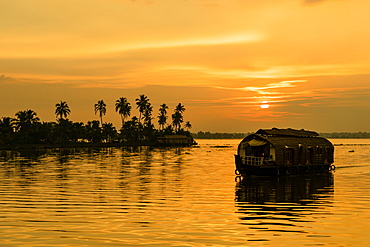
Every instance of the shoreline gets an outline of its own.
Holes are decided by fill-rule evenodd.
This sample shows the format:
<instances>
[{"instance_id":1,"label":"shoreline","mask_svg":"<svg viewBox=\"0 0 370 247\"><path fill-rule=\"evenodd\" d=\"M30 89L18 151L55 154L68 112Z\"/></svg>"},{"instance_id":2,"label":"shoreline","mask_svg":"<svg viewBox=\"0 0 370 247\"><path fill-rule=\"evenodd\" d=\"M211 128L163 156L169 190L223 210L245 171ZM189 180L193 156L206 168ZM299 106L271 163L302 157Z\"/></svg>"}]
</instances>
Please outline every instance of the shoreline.
<instances>
[{"instance_id":1,"label":"shoreline","mask_svg":"<svg viewBox=\"0 0 370 247\"><path fill-rule=\"evenodd\" d=\"M66 148L98 148L119 147L133 147L146 146L155 148L162 147L188 147L193 145L167 145L152 143L144 143L138 142L140 143L81 143L59 144L29 144L7 145L0 145L0 150L20 150L43 149Z\"/></svg>"}]
</instances>

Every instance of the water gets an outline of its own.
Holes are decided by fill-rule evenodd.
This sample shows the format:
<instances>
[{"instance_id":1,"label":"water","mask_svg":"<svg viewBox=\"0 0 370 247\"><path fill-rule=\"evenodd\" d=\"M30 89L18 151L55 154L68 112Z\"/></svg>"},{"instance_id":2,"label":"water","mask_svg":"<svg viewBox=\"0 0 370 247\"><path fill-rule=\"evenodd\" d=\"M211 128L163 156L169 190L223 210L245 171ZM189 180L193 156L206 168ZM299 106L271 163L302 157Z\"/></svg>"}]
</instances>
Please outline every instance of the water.
<instances>
[{"instance_id":1,"label":"water","mask_svg":"<svg viewBox=\"0 0 370 247\"><path fill-rule=\"evenodd\" d=\"M198 140L200 148L136 149L110 148L106 149L64 149L13 152L0 150L0 246L177 246L370 246L370 238L370 140L332 140L335 145L336 172L317 176L295 176L275 178L252 178L248 180L235 180L234 169L234 156L239 140Z\"/></svg>"}]
</instances>

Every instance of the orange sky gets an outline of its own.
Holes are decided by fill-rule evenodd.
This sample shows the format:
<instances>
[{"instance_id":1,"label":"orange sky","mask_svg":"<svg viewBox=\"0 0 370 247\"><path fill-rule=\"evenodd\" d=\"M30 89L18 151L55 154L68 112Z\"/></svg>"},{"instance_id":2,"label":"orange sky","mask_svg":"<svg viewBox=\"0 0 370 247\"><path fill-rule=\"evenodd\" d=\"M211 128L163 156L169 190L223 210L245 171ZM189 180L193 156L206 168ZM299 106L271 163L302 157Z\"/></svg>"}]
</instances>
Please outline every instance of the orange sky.
<instances>
[{"instance_id":1,"label":"orange sky","mask_svg":"<svg viewBox=\"0 0 370 247\"><path fill-rule=\"evenodd\" d=\"M369 16L370 2L365 0L121 0L0 0L0 104L0 117L13 116L18 110L33 109L43 121L55 121L55 104L62 100L67 102L71 109L70 120L84 122L98 118L94 113L93 105L102 98L108 106L105 120L119 126L120 118L114 110L114 101L120 97L127 97L133 106L139 94L146 94L155 108L155 118L160 104L165 103L170 106L170 112L179 101L186 106L185 121L192 121L193 131L248 132L263 128L280 127L301 128L325 132L344 131L370 131L370 27ZM265 109L260 108L262 101L267 101L270 107ZM138 115L136 109L132 113Z\"/></svg>"}]
</instances>

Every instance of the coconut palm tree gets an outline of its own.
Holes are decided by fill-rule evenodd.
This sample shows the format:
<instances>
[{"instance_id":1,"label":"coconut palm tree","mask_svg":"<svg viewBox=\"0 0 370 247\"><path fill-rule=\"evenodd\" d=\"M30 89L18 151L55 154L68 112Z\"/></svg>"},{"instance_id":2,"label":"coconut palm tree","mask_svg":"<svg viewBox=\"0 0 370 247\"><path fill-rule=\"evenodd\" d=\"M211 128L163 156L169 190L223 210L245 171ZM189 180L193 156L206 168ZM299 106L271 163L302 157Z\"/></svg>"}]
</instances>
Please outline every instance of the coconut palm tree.
<instances>
[{"instance_id":1,"label":"coconut palm tree","mask_svg":"<svg viewBox=\"0 0 370 247\"><path fill-rule=\"evenodd\" d=\"M122 122L122 127L124 124L124 122L126 118L130 116L131 112L131 106L129 102L128 103L127 98L122 97L116 101L115 108L116 112L118 112L120 114Z\"/></svg>"},{"instance_id":2,"label":"coconut palm tree","mask_svg":"<svg viewBox=\"0 0 370 247\"><path fill-rule=\"evenodd\" d=\"M101 142L102 138L102 130L99 125L99 121L95 120L91 121L88 121L86 125L85 124L86 138L89 142L96 143Z\"/></svg>"},{"instance_id":3,"label":"coconut palm tree","mask_svg":"<svg viewBox=\"0 0 370 247\"><path fill-rule=\"evenodd\" d=\"M183 122L183 117L181 113L177 111L176 110L174 114L172 114L172 124L174 127L174 128L177 132L179 131L181 127L181 123Z\"/></svg>"},{"instance_id":4,"label":"coconut palm tree","mask_svg":"<svg viewBox=\"0 0 370 247\"><path fill-rule=\"evenodd\" d=\"M151 103L148 102L145 108L143 113L144 125L149 126L151 124L152 116L153 107L152 107Z\"/></svg>"},{"instance_id":5,"label":"coconut palm tree","mask_svg":"<svg viewBox=\"0 0 370 247\"><path fill-rule=\"evenodd\" d=\"M109 143L112 142L117 136L117 132L115 128L112 123L104 123L102 127L102 139L107 140L105 141Z\"/></svg>"},{"instance_id":6,"label":"coconut palm tree","mask_svg":"<svg viewBox=\"0 0 370 247\"><path fill-rule=\"evenodd\" d=\"M139 117L139 122L141 122L141 117L145 110L145 109L147 106L149 102L149 98L148 100L147 96L143 95L139 95L139 98L136 99L137 110L138 109L140 114Z\"/></svg>"},{"instance_id":7,"label":"coconut palm tree","mask_svg":"<svg viewBox=\"0 0 370 247\"><path fill-rule=\"evenodd\" d=\"M15 114L16 117L14 121L16 129L17 130L20 137L20 142L24 143L28 143L32 138L30 137L34 134L35 124L39 122L40 119L38 118L36 113L32 110L27 110L23 111L20 111Z\"/></svg>"},{"instance_id":8,"label":"coconut palm tree","mask_svg":"<svg viewBox=\"0 0 370 247\"><path fill-rule=\"evenodd\" d=\"M180 131L181 127L181 123L183 122L183 117L182 113L186 110L184 106L180 102L176 107L174 113L173 115L172 113L172 123L174 127L175 130Z\"/></svg>"},{"instance_id":9,"label":"coconut palm tree","mask_svg":"<svg viewBox=\"0 0 370 247\"><path fill-rule=\"evenodd\" d=\"M35 112L32 110L26 110L24 111L20 111L15 114L16 118L14 121L16 126L16 128L18 131L22 131L27 130L29 126L39 121L40 120L37 116L36 112Z\"/></svg>"},{"instance_id":10,"label":"coconut palm tree","mask_svg":"<svg viewBox=\"0 0 370 247\"><path fill-rule=\"evenodd\" d=\"M191 121L187 121L184 126L188 131L192 128L192 126L190 122Z\"/></svg>"},{"instance_id":11,"label":"coconut palm tree","mask_svg":"<svg viewBox=\"0 0 370 247\"><path fill-rule=\"evenodd\" d=\"M64 101L60 101L60 103L57 103L55 106L56 108L55 113L57 118L59 115L59 119L63 119L63 115L66 119L68 114L69 115L71 111L70 110L68 104Z\"/></svg>"},{"instance_id":12,"label":"coconut palm tree","mask_svg":"<svg viewBox=\"0 0 370 247\"><path fill-rule=\"evenodd\" d=\"M186 110L184 106L185 105L183 105L180 103L176 106L175 111L181 113L182 113Z\"/></svg>"},{"instance_id":13,"label":"coconut palm tree","mask_svg":"<svg viewBox=\"0 0 370 247\"><path fill-rule=\"evenodd\" d=\"M0 119L0 143L3 144L8 144L13 140L14 136L13 119L9 117L4 117Z\"/></svg>"},{"instance_id":14,"label":"coconut palm tree","mask_svg":"<svg viewBox=\"0 0 370 247\"><path fill-rule=\"evenodd\" d=\"M165 125L166 125L167 119L168 117L164 115L160 114L158 116L158 123L160 127L160 130L163 130Z\"/></svg>"},{"instance_id":15,"label":"coconut palm tree","mask_svg":"<svg viewBox=\"0 0 370 247\"><path fill-rule=\"evenodd\" d=\"M57 125L55 125L54 130L54 134L57 143L67 143L74 139L74 137L76 134L74 129L73 122L67 119L60 118Z\"/></svg>"},{"instance_id":16,"label":"coconut palm tree","mask_svg":"<svg viewBox=\"0 0 370 247\"><path fill-rule=\"evenodd\" d=\"M160 114L164 115L168 114L167 113L168 106L166 104L162 104L161 106L160 104L160 109L159 110Z\"/></svg>"},{"instance_id":17,"label":"coconut palm tree","mask_svg":"<svg viewBox=\"0 0 370 247\"><path fill-rule=\"evenodd\" d=\"M141 123L139 122L137 117L135 115L130 121L126 121L121 130L120 131L122 136L122 140L125 142L137 142L141 140L142 138L143 127Z\"/></svg>"},{"instance_id":18,"label":"coconut palm tree","mask_svg":"<svg viewBox=\"0 0 370 247\"><path fill-rule=\"evenodd\" d=\"M95 115L98 111L99 113L99 115L101 120L101 124L103 124L103 118L102 118L106 113L106 105L103 100L99 100L97 104L94 105L94 107Z\"/></svg>"},{"instance_id":19,"label":"coconut palm tree","mask_svg":"<svg viewBox=\"0 0 370 247\"><path fill-rule=\"evenodd\" d=\"M166 116L168 107L166 104L162 104L161 106L160 104L159 114L157 118L158 118L158 123L161 131L162 130L163 130L165 125L167 121L167 118L169 117Z\"/></svg>"}]
</instances>

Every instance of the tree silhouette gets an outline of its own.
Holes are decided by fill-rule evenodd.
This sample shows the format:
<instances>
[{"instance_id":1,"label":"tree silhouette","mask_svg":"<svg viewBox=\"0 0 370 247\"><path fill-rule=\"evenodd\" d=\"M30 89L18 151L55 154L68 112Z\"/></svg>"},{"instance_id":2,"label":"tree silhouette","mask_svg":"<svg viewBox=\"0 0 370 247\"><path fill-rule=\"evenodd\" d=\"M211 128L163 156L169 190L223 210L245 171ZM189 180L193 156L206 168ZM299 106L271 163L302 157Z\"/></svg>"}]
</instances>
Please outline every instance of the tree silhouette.
<instances>
[{"instance_id":1,"label":"tree silhouette","mask_svg":"<svg viewBox=\"0 0 370 247\"><path fill-rule=\"evenodd\" d=\"M168 107L166 104L162 104L161 106L160 104L159 114L157 118L158 118L158 123L161 131L162 129L163 131L165 124L166 126L167 119L168 117L166 116Z\"/></svg>"},{"instance_id":2,"label":"tree silhouette","mask_svg":"<svg viewBox=\"0 0 370 247\"><path fill-rule=\"evenodd\" d=\"M160 109L159 110L160 114L164 115L168 114L167 113L168 106L167 105L163 103L164 104L160 105Z\"/></svg>"},{"instance_id":3,"label":"tree silhouette","mask_svg":"<svg viewBox=\"0 0 370 247\"><path fill-rule=\"evenodd\" d=\"M40 120L37 116L36 112L35 112L32 110L26 110L24 111L20 111L15 114L16 118L14 121L16 125L17 130L20 131L24 131L28 129L31 125L39 121Z\"/></svg>"},{"instance_id":4,"label":"tree silhouette","mask_svg":"<svg viewBox=\"0 0 370 247\"><path fill-rule=\"evenodd\" d=\"M147 102L147 104L145 108L144 107L143 117L144 121L144 125L147 126L151 125L152 115L153 108L151 104L152 103Z\"/></svg>"},{"instance_id":5,"label":"tree silhouette","mask_svg":"<svg viewBox=\"0 0 370 247\"><path fill-rule=\"evenodd\" d=\"M73 126L73 122L67 119L63 119L61 117L58 121L58 123L55 127L54 132L55 132L55 136L57 143L66 143L73 139L73 138L76 134L74 129Z\"/></svg>"},{"instance_id":6,"label":"tree silhouette","mask_svg":"<svg viewBox=\"0 0 370 247\"><path fill-rule=\"evenodd\" d=\"M163 130L165 125L166 125L167 119L168 117L164 115L160 114L158 117L158 123L160 127L160 130Z\"/></svg>"},{"instance_id":7,"label":"tree silhouette","mask_svg":"<svg viewBox=\"0 0 370 247\"><path fill-rule=\"evenodd\" d=\"M99 100L97 104L94 105L94 107L95 115L98 111L99 113L99 114L101 121L102 126L103 124L103 115L107 114L106 113L106 105L103 100Z\"/></svg>"},{"instance_id":8,"label":"tree silhouette","mask_svg":"<svg viewBox=\"0 0 370 247\"><path fill-rule=\"evenodd\" d=\"M184 126L188 131L192 128L192 126L190 122L191 121L187 121Z\"/></svg>"},{"instance_id":9,"label":"tree silhouette","mask_svg":"<svg viewBox=\"0 0 370 247\"><path fill-rule=\"evenodd\" d=\"M20 111L15 114L16 117L14 121L17 130L20 136L20 142L27 143L31 141L29 137L33 134L34 128L35 130L34 125L39 122L40 119L38 118L36 113L32 110L23 110L25 111Z\"/></svg>"},{"instance_id":10,"label":"tree silhouette","mask_svg":"<svg viewBox=\"0 0 370 247\"><path fill-rule=\"evenodd\" d=\"M175 110L177 112L183 113L186 109L185 110L184 104L183 106L180 102L176 107Z\"/></svg>"},{"instance_id":11,"label":"tree silhouette","mask_svg":"<svg viewBox=\"0 0 370 247\"><path fill-rule=\"evenodd\" d=\"M116 138L117 134L117 132L115 128L112 123L104 123L102 127L102 139L106 140L107 142L111 142Z\"/></svg>"},{"instance_id":12,"label":"tree silhouette","mask_svg":"<svg viewBox=\"0 0 370 247\"><path fill-rule=\"evenodd\" d=\"M130 142L137 142L142 139L142 133L143 127L141 123L139 122L137 117L135 115L130 121L126 121L124 124L124 125L121 130L121 133L123 141Z\"/></svg>"},{"instance_id":13,"label":"tree silhouette","mask_svg":"<svg viewBox=\"0 0 370 247\"><path fill-rule=\"evenodd\" d=\"M144 115L144 112L149 102L149 98L148 100L147 96L143 95L139 95L139 98L136 99L137 110L138 109L140 114L139 117L139 121L140 123L142 118L141 117L143 113Z\"/></svg>"},{"instance_id":14,"label":"tree silhouette","mask_svg":"<svg viewBox=\"0 0 370 247\"><path fill-rule=\"evenodd\" d=\"M181 128L181 123L183 123L183 117L182 113L186 110L184 106L180 103L176 106L174 114L172 114L172 123L174 127L175 131L179 132Z\"/></svg>"},{"instance_id":15,"label":"tree silhouette","mask_svg":"<svg viewBox=\"0 0 370 247\"><path fill-rule=\"evenodd\" d=\"M13 119L9 117L2 117L4 118L0 119L0 143L3 144L10 144L14 138L14 132Z\"/></svg>"},{"instance_id":16,"label":"tree silhouette","mask_svg":"<svg viewBox=\"0 0 370 247\"><path fill-rule=\"evenodd\" d=\"M177 111L173 114L172 115L172 124L174 127L175 131L179 132L181 128L181 124L183 121L183 117L181 113Z\"/></svg>"},{"instance_id":17,"label":"tree silhouette","mask_svg":"<svg viewBox=\"0 0 370 247\"><path fill-rule=\"evenodd\" d=\"M120 141L135 145L150 144L155 144L160 136L177 134L190 136L190 132L182 129L184 107L180 102L176 107L172 119L172 124L167 124L169 116L167 117L168 106L165 104L160 105L158 117L159 130L155 128L152 123L153 117L153 107L146 95L140 95L136 102L137 107L140 113L140 119L135 116L128 120L131 113L131 105L124 96L115 101L115 110L121 115L122 125L120 132L120 137L112 123L103 123L103 117L106 113L106 105L103 100L99 100L94 106L95 115L99 112L100 120L89 121L85 126L83 123L74 123L67 118L71 111L68 105L65 101L61 101L55 105L55 110L56 122L41 122L36 113L32 110L26 110L17 112L14 119L7 117L0 118L0 145L35 144L61 144L73 142L74 143L81 141L85 142L98 143L103 141L110 142ZM183 127L188 130L192 127L189 121Z\"/></svg>"},{"instance_id":18,"label":"tree silhouette","mask_svg":"<svg viewBox=\"0 0 370 247\"><path fill-rule=\"evenodd\" d=\"M130 116L131 112L131 106L129 102L128 102L126 98L122 97L120 99L116 101L115 108L116 112L120 113L122 124L123 127L125 119Z\"/></svg>"},{"instance_id":19,"label":"tree silhouette","mask_svg":"<svg viewBox=\"0 0 370 247\"><path fill-rule=\"evenodd\" d=\"M102 136L102 131L99 125L99 121L95 120L91 121L88 121L86 127L85 125L86 133L86 140L87 138L90 142L95 143L101 142Z\"/></svg>"},{"instance_id":20,"label":"tree silhouette","mask_svg":"<svg viewBox=\"0 0 370 247\"><path fill-rule=\"evenodd\" d=\"M60 101L60 103L57 103L55 106L56 108L55 113L57 118L59 115L59 119L63 119L63 115L66 119L68 114L69 115L71 111L70 110L68 104L64 101Z\"/></svg>"}]
</instances>

